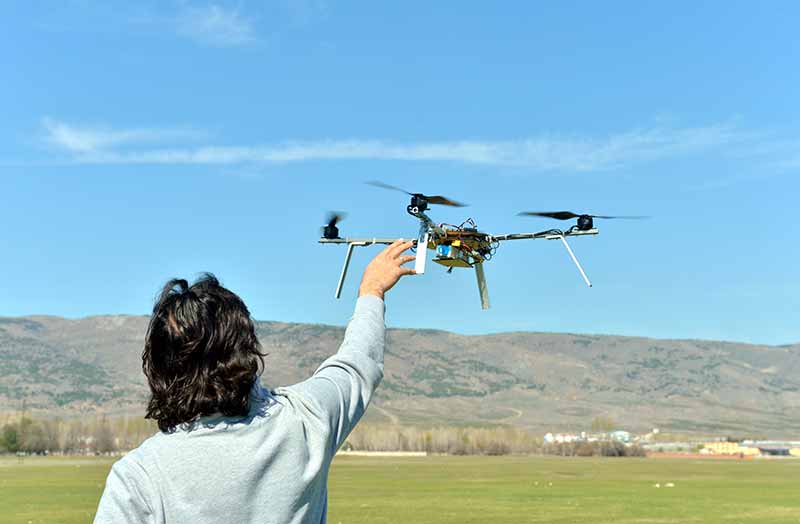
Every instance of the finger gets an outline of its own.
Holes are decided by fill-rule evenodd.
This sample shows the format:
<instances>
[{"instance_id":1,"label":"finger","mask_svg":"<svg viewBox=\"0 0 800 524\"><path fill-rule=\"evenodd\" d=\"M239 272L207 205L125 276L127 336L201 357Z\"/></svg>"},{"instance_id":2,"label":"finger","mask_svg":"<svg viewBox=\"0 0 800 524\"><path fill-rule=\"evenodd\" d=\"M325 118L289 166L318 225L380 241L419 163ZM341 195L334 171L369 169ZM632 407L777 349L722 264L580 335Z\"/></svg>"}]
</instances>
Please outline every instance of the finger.
<instances>
[{"instance_id":1,"label":"finger","mask_svg":"<svg viewBox=\"0 0 800 524\"><path fill-rule=\"evenodd\" d=\"M386 251L388 256L396 257L400 253L402 252L401 247L404 243L400 240L396 240L388 247Z\"/></svg>"},{"instance_id":2,"label":"finger","mask_svg":"<svg viewBox=\"0 0 800 524\"><path fill-rule=\"evenodd\" d=\"M379 255L389 256L393 256L394 252L395 249L401 244L401 240L396 240L391 244L384 248Z\"/></svg>"},{"instance_id":3,"label":"finger","mask_svg":"<svg viewBox=\"0 0 800 524\"><path fill-rule=\"evenodd\" d=\"M402 255L399 260L401 265L414 260L417 258L415 255Z\"/></svg>"},{"instance_id":4,"label":"finger","mask_svg":"<svg viewBox=\"0 0 800 524\"><path fill-rule=\"evenodd\" d=\"M415 275L416 271L412 268L401 267L400 269L399 267L400 272L400 276L411 275Z\"/></svg>"},{"instance_id":5,"label":"finger","mask_svg":"<svg viewBox=\"0 0 800 524\"><path fill-rule=\"evenodd\" d=\"M409 241L403 242L397 241L390 246L391 250L391 254L396 257L413 246L414 241Z\"/></svg>"}]
</instances>

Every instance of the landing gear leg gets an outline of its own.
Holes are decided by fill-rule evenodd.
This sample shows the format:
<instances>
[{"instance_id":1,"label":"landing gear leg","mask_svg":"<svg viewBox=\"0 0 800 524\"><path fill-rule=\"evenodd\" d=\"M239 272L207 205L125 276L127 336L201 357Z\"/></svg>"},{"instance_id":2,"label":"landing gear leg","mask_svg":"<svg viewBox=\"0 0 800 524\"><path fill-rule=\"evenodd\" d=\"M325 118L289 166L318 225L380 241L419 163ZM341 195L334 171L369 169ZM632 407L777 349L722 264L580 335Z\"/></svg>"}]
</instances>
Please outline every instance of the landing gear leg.
<instances>
[{"instance_id":1,"label":"landing gear leg","mask_svg":"<svg viewBox=\"0 0 800 524\"><path fill-rule=\"evenodd\" d=\"M586 274L571 249L564 236L563 235L559 237L562 242L567 250L570 256L577 267L581 275L586 283L588 287L592 287L592 285Z\"/></svg>"},{"instance_id":2,"label":"landing gear leg","mask_svg":"<svg viewBox=\"0 0 800 524\"><path fill-rule=\"evenodd\" d=\"M486 310L490 308L490 304L488 290L482 263L478 263L474 265L481 302L482 309Z\"/></svg>"}]
</instances>

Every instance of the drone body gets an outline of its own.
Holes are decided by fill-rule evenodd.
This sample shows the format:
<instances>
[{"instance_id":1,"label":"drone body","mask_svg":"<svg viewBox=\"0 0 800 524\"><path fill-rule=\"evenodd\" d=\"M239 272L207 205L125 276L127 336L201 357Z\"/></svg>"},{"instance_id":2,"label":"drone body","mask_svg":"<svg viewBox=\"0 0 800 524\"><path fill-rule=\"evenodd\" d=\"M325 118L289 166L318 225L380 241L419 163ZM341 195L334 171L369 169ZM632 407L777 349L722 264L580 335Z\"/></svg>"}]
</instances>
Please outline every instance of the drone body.
<instances>
[{"instance_id":1,"label":"drone body","mask_svg":"<svg viewBox=\"0 0 800 524\"><path fill-rule=\"evenodd\" d=\"M574 236L597 235L600 231L594 227L593 218L645 218L641 217L613 217L573 213L568 211L552 212L526 212L519 215L540 216L562 220L577 218L577 224L566 230L552 229L539 232L496 235L480 232L472 219L468 219L460 225L436 224L425 214L430 204L464 207L459 203L442 196L427 196L420 193L410 193L399 188L378 182L370 182L371 185L404 192L412 197L406 212L420 221L418 236L414 240L416 247L415 270L417 274L424 274L428 249L435 251L433 262L447 267L449 272L456 268L474 268L483 309L488 309L490 305L483 265L491 259L501 242L511 240L536 239L561 240L587 285L591 287L591 283L567 242L566 237ZM319 242L325 244L347 244L348 248L336 290L336 299L340 296L354 247L378 244L390 244L398 240L405 241L410 239L384 238L340 238L336 225L343 217L343 213L331 213Z\"/></svg>"}]
</instances>

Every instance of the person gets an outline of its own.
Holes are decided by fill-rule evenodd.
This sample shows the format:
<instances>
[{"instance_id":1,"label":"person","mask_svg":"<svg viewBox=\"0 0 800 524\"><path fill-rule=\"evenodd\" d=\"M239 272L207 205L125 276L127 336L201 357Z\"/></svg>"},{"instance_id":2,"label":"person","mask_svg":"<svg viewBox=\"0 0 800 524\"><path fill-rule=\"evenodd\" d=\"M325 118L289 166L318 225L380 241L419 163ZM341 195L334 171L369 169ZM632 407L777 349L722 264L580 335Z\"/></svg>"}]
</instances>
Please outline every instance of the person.
<instances>
[{"instance_id":1,"label":"person","mask_svg":"<svg viewBox=\"0 0 800 524\"><path fill-rule=\"evenodd\" d=\"M156 302L145 339L143 367L151 392L146 416L157 421L160 431L112 465L95 517L94 523L325 523L327 512L327 477L333 457L363 415L383 375L385 332L384 295L401 277L415 272L403 265L415 258L405 253L413 243L394 242L374 258L364 271L354 312L338 352L323 362L310 378L295 385L268 390L261 385L259 375L263 370L263 357L248 310L240 298L220 285L212 275L206 275L190 286L185 280L168 281Z\"/></svg>"}]
</instances>

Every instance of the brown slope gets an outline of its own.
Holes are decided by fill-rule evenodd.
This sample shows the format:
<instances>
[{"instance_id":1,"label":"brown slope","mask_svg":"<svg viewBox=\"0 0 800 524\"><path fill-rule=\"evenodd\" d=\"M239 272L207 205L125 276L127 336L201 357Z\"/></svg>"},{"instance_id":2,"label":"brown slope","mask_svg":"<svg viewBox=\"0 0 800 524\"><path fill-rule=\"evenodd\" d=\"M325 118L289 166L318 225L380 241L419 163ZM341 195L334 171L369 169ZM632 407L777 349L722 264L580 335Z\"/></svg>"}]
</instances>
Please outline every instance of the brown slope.
<instances>
[{"instance_id":1,"label":"brown slope","mask_svg":"<svg viewBox=\"0 0 800 524\"><path fill-rule=\"evenodd\" d=\"M800 434L800 345L777 347L697 340L660 340L632 337L534 333L510 333L481 336L465 336L432 330L389 330L386 361L386 376L370 418L421 424L511 424L537 429L585 429L598 414L610 415L627 428L643 430L653 426L684 431L785 434ZM0 409L15 408L22 396L28 396L32 405L47 410L85 409L93 404L102 409L139 409L147 391L140 370L140 354L147 317L109 316L72 320L50 317L0 319L0 365L17 371L0 376ZM293 383L309 375L341 343L343 327L259 321L257 333L268 356L264 381L272 386ZM19 365L32 355L51 356L50 368L29 368ZM62 397L45 394L56 389Z\"/></svg>"}]
</instances>

